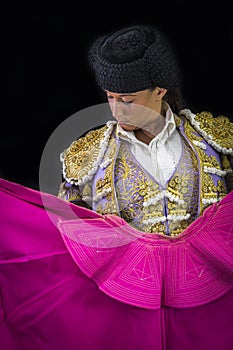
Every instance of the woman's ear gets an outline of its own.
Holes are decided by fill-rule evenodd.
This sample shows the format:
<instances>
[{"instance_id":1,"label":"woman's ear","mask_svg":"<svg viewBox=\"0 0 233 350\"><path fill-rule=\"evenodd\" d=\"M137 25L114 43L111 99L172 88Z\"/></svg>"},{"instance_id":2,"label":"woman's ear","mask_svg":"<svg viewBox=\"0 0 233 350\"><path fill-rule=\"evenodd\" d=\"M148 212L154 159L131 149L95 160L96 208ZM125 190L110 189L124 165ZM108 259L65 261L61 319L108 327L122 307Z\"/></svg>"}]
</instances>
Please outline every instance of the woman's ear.
<instances>
[{"instance_id":1,"label":"woman's ear","mask_svg":"<svg viewBox=\"0 0 233 350\"><path fill-rule=\"evenodd\" d=\"M156 99L158 100L162 100L162 99L165 95L167 93L167 89L158 87L156 87L154 91L155 91Z\"/></svg>"}]
</instances>

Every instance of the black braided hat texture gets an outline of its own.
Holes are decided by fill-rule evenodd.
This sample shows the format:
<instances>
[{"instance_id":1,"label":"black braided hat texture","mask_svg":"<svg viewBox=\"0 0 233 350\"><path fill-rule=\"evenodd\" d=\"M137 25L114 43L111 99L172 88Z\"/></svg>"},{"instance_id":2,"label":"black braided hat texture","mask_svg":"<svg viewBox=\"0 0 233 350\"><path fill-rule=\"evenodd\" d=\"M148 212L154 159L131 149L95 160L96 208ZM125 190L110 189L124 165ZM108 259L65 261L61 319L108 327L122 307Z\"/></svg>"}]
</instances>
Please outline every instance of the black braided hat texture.
<instances>
[{"instance_id":1,"label":"black braided hat texture","mask_svg":"<svg viewBox=\"0 0 233 350\"><path fill-rule=\"evenodd\" d=\"M151 26L140 25L136 26L130 26L119 30L112 34L104 35L99 38L90 46L88 54L88 60L91 67L94 71L97 84L104 90L119 93L129 93L144 90L148 88L157 86L168 89L174 89L180 86L180 70L173 50L164 36L161 31Z\"/></svg>"}]
</instances>

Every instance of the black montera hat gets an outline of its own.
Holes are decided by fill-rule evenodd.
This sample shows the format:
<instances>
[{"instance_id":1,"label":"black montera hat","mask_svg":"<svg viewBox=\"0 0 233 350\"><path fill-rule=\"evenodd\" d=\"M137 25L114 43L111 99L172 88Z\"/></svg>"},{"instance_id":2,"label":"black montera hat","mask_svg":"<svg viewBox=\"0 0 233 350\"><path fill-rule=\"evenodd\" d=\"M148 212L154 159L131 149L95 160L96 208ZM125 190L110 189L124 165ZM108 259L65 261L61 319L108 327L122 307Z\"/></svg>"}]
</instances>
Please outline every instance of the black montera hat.
<instances>
[{"instance_id":1,"label":"black montera hat","mask_svg":"<svg viewBox=\"0 0 233 350\"><path fill-rule=\"evenodd\" d=\"M130 26L108 35L104 35L98 39L91 45L88 56L89 62L94 71L97 83L103 90L107 90L113 92L124 93L140 91L148 88L157 86L168 89L173 89L180 86L180 79L179 68L173 50L164 36L160 31L152 26L140 25L136 26Z\"/></svg>"}]
</instances>

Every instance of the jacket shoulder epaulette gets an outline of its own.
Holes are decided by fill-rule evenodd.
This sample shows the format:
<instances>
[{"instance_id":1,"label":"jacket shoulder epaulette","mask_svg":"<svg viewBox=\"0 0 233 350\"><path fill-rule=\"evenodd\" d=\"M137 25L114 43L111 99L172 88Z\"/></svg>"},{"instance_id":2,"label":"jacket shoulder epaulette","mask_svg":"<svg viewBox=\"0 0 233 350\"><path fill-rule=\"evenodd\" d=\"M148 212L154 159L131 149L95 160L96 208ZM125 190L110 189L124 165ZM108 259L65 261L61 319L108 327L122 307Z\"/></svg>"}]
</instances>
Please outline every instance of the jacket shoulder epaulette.
<instances>
[{"instance_id":1,"label":"jacket shoulder epaulette","mask_svg":"<svg viewBox=\"0 0 233 350\"><path fill-rule=\"evenodd\" d=\"M219 152L224 154L233 155L233 124L229 118L223 115L219 115L215 118L212 113L208 111L203 111L199 113L193 114L190 110L186 109L180 112L180 116L185 116L189 121L197 132L215 149Z\"/></svg>"},{"instance_id":2,"label":"jacket shoulder epaulette","mask_svg":"<svg viewBox=\"0 0 233 350\"><path fill-rule=\"evenodd\" d=\"M86 135L72 142L70 146L66 149L65 149L61 155L61 160L63 164L63 176L66 181L72 184L79 185L84 184L92 178L95 173L100 162L106 150L108 140L112 132L115 123L111 122L108 122L103 126L94 130L90 130Z\"/></svg>"}]
</instances>

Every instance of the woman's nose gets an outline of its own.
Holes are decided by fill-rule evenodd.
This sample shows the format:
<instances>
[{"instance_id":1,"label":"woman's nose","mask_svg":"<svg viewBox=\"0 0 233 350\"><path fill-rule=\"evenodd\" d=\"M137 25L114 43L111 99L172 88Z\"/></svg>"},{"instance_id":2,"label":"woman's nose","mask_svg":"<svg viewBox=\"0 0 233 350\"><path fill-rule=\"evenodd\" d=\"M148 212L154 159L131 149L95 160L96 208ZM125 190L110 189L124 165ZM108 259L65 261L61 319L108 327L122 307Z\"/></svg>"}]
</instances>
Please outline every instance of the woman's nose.
<instances>
[{"instance_id":1,"label":"woman's nose","mask_svg":"<svg viewBox=\"0 0 233 350\"><path fill-rule=\"evenodd\" d=\"M123 111L123 103L116 100L112 101L110 103L111 110L114 118L115 117L117 120L121 115L122 117Z\"/></svg>"}]
</instances>

